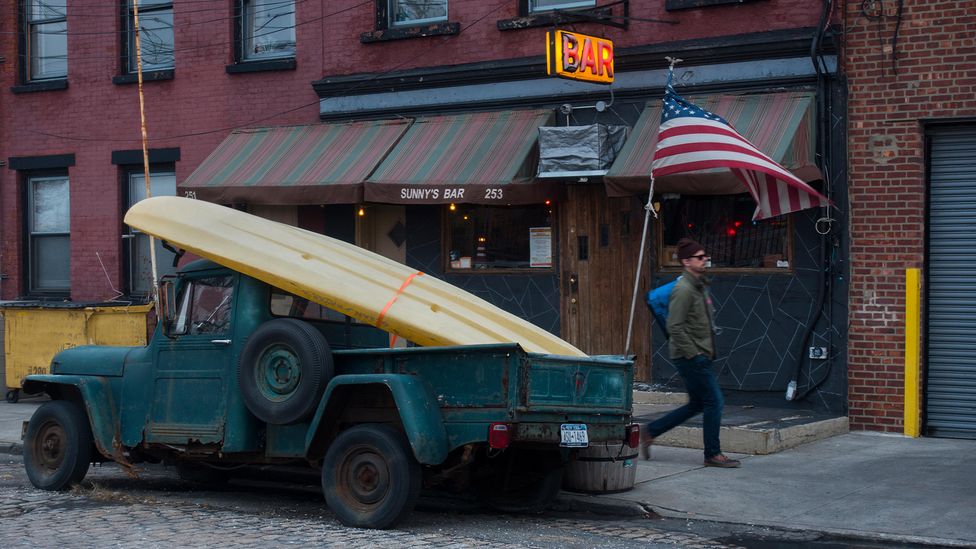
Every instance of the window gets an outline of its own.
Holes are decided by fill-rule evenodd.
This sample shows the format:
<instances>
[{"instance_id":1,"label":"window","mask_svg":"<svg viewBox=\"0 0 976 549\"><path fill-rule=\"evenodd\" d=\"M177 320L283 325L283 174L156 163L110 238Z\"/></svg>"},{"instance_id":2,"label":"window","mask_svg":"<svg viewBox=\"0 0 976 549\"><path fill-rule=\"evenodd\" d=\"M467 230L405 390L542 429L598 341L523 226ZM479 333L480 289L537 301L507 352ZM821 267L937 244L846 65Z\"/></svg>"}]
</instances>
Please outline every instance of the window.
<instances>
[{"instance_id":1,"label":"window","mask_svg":"<svg viewBox=\"0 0 976 549\"><path fill-rule=\"evenodd\" d=\"M760 221L751 221L756 205L748 194L716 196L682 196L663 200L659 214L659 266L664 269L681 269L681 263L676 257L676 244L681 237L689 237L701 243L711 256L710 267L720 269L765 269L787 271L791 269L791 230L788 215Z\"/></svg>"},{"instance_id":2,"label":"window","mask_svg":"<svg viewBox=\"0 0 976 549\"><path fill-rule=\"evenodd\" d=\"M67 176L28 177L28 213L27 217L28 231L27 275L29 293L34 294L52 293L57 294L67 294L70 290L70 232L69 183Z\"/></svg>"},{"instance_id":3,"label":"window","mask_svg":"<svg viewBox=\"0 0 976 549\"><path fill-rule=\"evenodd\" d=\"M566 9L586 7L591 7L596 5L596 0L529 0L529 7L531 12L547 11L559 9Z\"/></svg>"},{"instance_id":4,"label":"window","mask_svg":"<svg viewBox=\"0 0 976 549\"><path fill-rule=\"evenodd\" d=\"M448 269L456 272L489 269L552 269L552 237L551 208L545 205L529 206L495 207L472 205L456 205L454 210L448 209L448 236L446 240L448 261Z\"/></svg>"},{"instance_id":5,"label":"window","mask_svg":"<svg viewBox=\"0 0 976 549\"><path fill-rule=\"evenodd\" d=\"M241 27L243 35L241 60L252 60L287 57L293 57L295 53L295 0L242 0L241 9Z\"/></svg>"},{"instance_id":6,"label":"window","mask_svg":"<svg viewBox=\"0 0 976 549\"><path fill-rule=\"evenodd\" d=\"M448 12L447 0L390 0L390 26L408 26L447 20Z\"/></svg>"},{"instance_id":7,"label":"window","mask_svg":"<svg viewBox=\"0 0 976 549\"><path fill-rule=\"evenodd\" d=\"M150 236L125 225L125 267L129 294L135 296L149 296L152 289L152 270L149 244ZM150 171L151 196L172 196L176 194L176 184L175 173L170 169L163 170L157 168ZM132 171L125 173L128 194L127 208L146 198L144 171ZM156 239L155 244L158 277L175 273L177 269L173 265L174 253L162 247L162 241Z\"/></svg>"},{"instance_id":8,"label":"window","mask_svg":"<svg viewBox=\"0 0 976 549\"><path fill-rule=\"evenodd\" d=\"M33 81L65 78L67 74L67 30L65 0L27 0L26 23L27 68L26 81Z\"/></svg>"},{"instance_id":9,"label":"window","mask_svg":"<svg viewBox=\"0 0 976 549\"><path fill-rule=\"evenodd\" d=\"M233 276L216 276L185 281L177 300L178 308L174 322L172 333L176 335L187 334L192 335L203 334L214 335L227 333L230 327L233 293Z\"/></svg>"},{"instance_id":10,"label":"window","mask_svg":"<svg viewBox=\"0 0 976 549\"><path fill-rule=\"evenodd\" d=\"M140 0L138 7L142 67L143 71L173 69L175 60L174 49L173 9L171 0ZM138 68L135 39L134 11L132 0L127 0L127 29L128 73L136 73Z\"/></svg>"},{"instance_id":11,"label":"window","mask_svg":"<svg viewBox=\"0 0 976 549\"><path fill-rule=\"evenodd\" d=\"M270 306L271 314L275 316L314 320L326 320L345 321L347 316L303 298L276 288L272 288Z\"/></svg>"}]
</instances>

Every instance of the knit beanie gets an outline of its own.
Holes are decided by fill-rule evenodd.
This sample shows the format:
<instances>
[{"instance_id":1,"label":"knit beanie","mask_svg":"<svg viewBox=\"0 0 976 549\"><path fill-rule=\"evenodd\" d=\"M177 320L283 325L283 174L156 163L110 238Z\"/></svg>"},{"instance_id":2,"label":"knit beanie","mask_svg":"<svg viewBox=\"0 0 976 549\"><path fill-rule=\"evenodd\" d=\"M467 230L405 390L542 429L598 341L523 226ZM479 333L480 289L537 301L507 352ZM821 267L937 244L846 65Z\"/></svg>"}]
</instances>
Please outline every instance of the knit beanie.
<instances>
[{"instance_id":1,"label":"knit beanie","mask_svg":"<svg viewBox=\"0 0 976 549\"><path fill-rule=\"evenodd\" d=\"M687 259L699 252L704 251L704 247L697 242L689 238L681 238L677 244L677 256L679 260Z\"/></svg>"}]
</instances>

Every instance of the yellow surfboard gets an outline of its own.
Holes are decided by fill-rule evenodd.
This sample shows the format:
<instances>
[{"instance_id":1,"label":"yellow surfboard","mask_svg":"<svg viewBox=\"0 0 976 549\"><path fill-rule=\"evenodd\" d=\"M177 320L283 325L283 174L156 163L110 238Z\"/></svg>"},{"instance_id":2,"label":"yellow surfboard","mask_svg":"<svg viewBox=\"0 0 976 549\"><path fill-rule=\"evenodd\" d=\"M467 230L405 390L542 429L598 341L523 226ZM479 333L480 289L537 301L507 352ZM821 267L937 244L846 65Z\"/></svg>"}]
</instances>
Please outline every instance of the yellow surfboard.
<instances>
[{"instance_id":1,"label":"yellow surfboard","mask_svg":"<svg viewBox=\"0 0 976 549\"><path fill-rule=\"evenodd\" d=\"M151 197L134 205L124 217L127 224L170 244L367 323L423 346L438 346L518 342L526 351L571 356L586 356L583 352L558 337L467 292L433 276L423 273L364 249L326 236L272 221L212 203L179 197Z\"/></svg>"}]
</instances>

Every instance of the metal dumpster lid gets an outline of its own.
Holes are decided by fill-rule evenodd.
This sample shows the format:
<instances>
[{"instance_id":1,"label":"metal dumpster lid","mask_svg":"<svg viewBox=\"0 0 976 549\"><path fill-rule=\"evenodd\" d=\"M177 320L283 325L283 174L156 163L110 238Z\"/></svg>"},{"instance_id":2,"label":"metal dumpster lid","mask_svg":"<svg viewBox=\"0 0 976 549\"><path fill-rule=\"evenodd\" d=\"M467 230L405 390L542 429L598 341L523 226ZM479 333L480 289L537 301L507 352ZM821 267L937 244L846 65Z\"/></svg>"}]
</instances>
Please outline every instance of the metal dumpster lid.
<instances>
[{"instance_id":1,"label":"metal dumpster lid","mask_svg":"<svg viewBox=\"0 0 976 549\"><path fill-rule=\"evenodd\" d=\"M0 309L5 308L39 308L62 309L80 309L90 307L123 307L144 304L132 301L60 301L37 299L30 300L20 300L0 301Z\"/></svg>"}]
</instances>

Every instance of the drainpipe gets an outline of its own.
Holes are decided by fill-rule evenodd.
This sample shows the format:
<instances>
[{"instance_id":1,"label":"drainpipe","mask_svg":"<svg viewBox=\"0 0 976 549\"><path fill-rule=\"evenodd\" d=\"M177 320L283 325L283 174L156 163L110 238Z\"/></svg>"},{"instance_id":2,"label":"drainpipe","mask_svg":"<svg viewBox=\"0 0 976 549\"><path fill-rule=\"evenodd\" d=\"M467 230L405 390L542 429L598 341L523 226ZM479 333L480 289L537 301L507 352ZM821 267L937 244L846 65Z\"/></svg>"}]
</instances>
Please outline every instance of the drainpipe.
<instances>
[{"instance_id":1,"label":"drainpipe","mask_svg":"<svg viewBox=\"0 0 976 549\"><path fill-rule=\"evenodd\" d=\"M830 352L828 346L827 369L824 375L818 382L807 387L798 395L798 385L800 374L806 355L804 351L808 346L816 325L823 314L823 307L827 292L829 264L827 262L827 248L829 244L830 222L824 231L820 231L818 219L817 232L821 235L817 282L817 296L808 317L806 326L796 351L796 359L792 378L787 387L785 398L790 401L803 399L810 392L826 380L830 370ZM827 111L829 89L826 82L826 67L821 63L820 50L823 36L829 21L829 17L833 8L833 0L824 0L819 25L811 43L810 57L817 75L816 97L817 103L818 148L821 154L820 168L825 184L825 194L829 200L831 195L830 174L831 170L830 157L830 144L828 138L830 127ZM828 318L829 323L833 318Z\"/></svg>"}]
</instances>

